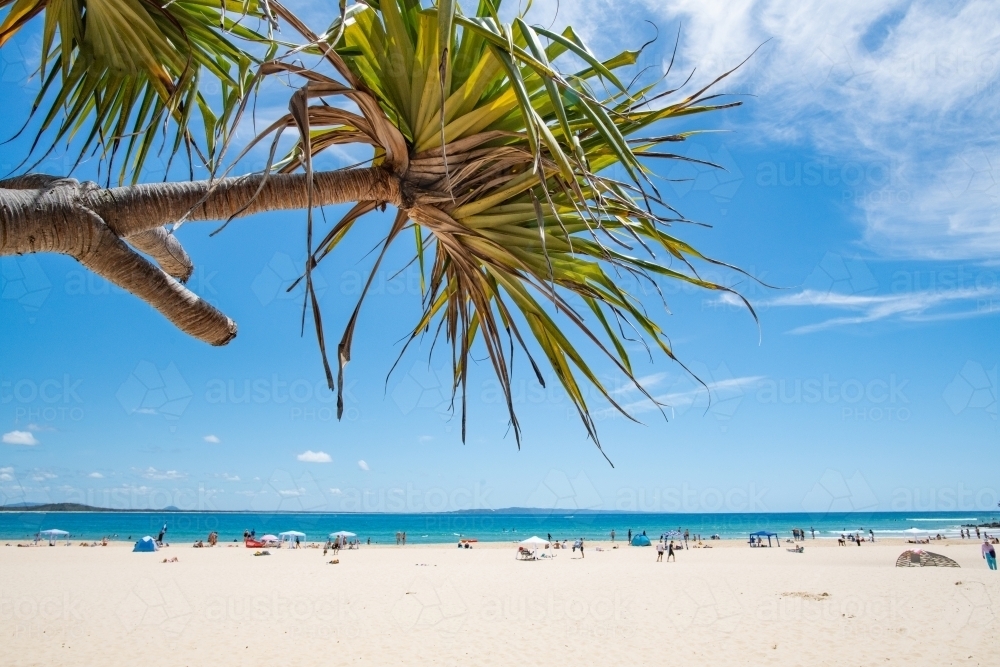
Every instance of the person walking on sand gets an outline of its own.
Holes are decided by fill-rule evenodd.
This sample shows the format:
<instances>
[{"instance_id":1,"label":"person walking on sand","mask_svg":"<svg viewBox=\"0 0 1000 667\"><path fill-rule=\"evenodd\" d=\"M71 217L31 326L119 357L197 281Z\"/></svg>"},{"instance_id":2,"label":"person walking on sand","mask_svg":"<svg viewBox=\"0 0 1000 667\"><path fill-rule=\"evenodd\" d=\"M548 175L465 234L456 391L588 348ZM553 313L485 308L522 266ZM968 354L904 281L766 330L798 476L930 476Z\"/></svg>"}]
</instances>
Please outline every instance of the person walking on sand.
<instances>
[{"instance_id":1,"label":"person walking on sand","mask_svg":"<svg viewBox=\"0 0 1000 667\"><path fill-rule=\"evenodd\" d=\"M672 557L676 563L676 559L674 547L674 542L672 539L669 543L668 548L667 561L669 561Z\"/></svg>"},{"instance_id":2,"label":"person walking on sand","mask_svg":"<svg viewBox=\"0 0 1000 667\"><path fill-rule=\"evenodd\" d=\"M663 554L664 550L663 541L657 543L656 549L657 553L657 557L656 562L662 562Z\"/></svg>"},{"instance_id":3,"label":"person walking on sand","mask_svg":"<svg viewBox=\"0 0 1000 667\"><path fill-rule=\"evenodd\" d=\"M616 530L612 529L610 535L612 544L614 544L615 540L615 531Z\"/></svg>"},{"instance_id":4,"label":"person walking on sand","mask_svg":"<svg viewBox=\"0 0 1000 667\"><path fill-rule=\"evenodd\" d=\"M990 570L997 570L996 555L993 545L986 539L981 547L983 556Z\"/></svg>"},{"instance_id":5,"label":"person walking on sand","mask_svg":"<svg viewBox=\"0 0 1000 667\"><path fill-rule=\"evenodd\" d=\"M628 541L631 545L632 537L632 530L630 529L628 529ZM978 530L977 532L977 537L978 535Z\"/></svg>"}]
</instances>

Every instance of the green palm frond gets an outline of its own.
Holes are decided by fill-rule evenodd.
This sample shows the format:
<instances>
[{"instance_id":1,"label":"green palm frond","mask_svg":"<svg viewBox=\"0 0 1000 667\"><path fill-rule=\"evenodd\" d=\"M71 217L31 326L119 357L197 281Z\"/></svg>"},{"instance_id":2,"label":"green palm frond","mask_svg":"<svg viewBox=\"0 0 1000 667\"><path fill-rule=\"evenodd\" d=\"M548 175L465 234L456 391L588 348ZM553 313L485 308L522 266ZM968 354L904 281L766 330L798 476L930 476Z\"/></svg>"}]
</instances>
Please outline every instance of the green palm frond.
<instances>
[{"instance_id":1,"label":"green palm frond","mask_svg":"<svg viewBox=\"0 0 1000 667\"><path fill-rule=\"evenodd\" d=\"M515 342L528 356L539 382L545 382L532 351L540 351L579 413L589 436L600 446L583 383L591 384L606 401L625 413L563 328L575 329L634 383L632 364L625 346L625 327L631 327L669 358L675 357L665 332L614 276L629 273L655 285L657 279L676 280L709 290L731 291L725 286L702 279L695 270L696 263L715 263L669 231L671 225L686 220L659 197L646 159L687 159L680 155L654 150L663 143L683 141L690 133L627 139L663 121L738 105L707 94L708 88L648 104L649 89L629 90L614 72L637 62L639 51L627 51L603 61L596 58L571 28L558 34L516 18L510 25L497 20L498 2L482 1L475 16L464 16L453 2L425 8L418 0L373 0L352 5L322 36L303 30L313 52L322 55L347 81L346 87L313 71L270 62L272 70L306 74L305 97L319 102L277 121L265 134L290 126L309 137L275 167L286 172L309 166L311 155L335 145L356 143L374 146L373 163L400 173L412 196L383 242L383 252L411 226L422 279L426 276L422 316L412 329L410 341L426 333L445 337L453 351L453 398L461 397L462 429L465 438L465 393L472 345L481 340L503 389L517 442L521 439L511 394L511 356ZM355 207L317 246L306 271L327 256L371 207ZM364 293L340 343L340 385ZM554 63L566 55L585 67L566 75ZM335 98L345 96L360 107L360 113L345 110ZM397 146L389 147L380 138L388 124ZM626 175L622 182L610 176L612 166Z\"/></svg>"},{"instance_id":2,"label":"green palm frond","mask_svg":"<svg viewBox=\"0 0 1000 667\"><path fill-rule=\"evenodd\" d=\"M218 148L228 139L233 113L249 90L255 58L233 40L266 43L266 38L242 24L244 19L265 16L258 0L178 0L170 3L153 0L0 0L0 9L9 8L6 15L0 15L0 48L39 14L43 14L40 73L42 84L31 111L41 116L31 153L35 153L46 131L52 130L46 154L60 142L77 139L80 158L95 150L110 171L117 156L119 160L118 181L137 180L158 136L169 125L173 136L164 136L165 151L171 158L184 147L189 159L212 169ZM220 84L220 101L211 104L200 85L207 76ZM200 117L201 128L190 126Z\"/></svg>"}]
</instances>

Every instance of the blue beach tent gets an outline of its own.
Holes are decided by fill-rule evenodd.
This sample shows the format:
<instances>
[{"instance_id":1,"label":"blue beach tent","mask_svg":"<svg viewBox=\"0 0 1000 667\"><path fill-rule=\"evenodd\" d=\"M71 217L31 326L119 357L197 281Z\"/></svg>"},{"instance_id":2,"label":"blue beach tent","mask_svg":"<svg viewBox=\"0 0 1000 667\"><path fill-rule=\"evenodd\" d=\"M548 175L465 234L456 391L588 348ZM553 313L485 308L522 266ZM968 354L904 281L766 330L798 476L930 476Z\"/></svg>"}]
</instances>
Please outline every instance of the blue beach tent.
<instances>
[{"instance_id":1,"label":"blue beach tent","mask_svg":"<svg viewBox=\"0 0 1000 667\"><path fill-rule=\"evenodd\" d=\"M633 537L631 544L633 546L651 546L651 541L646 535L642 534L638 534Z\"/></svg>"},{"instance_id":2,"label":"blue beach tent","mask_svg":"<svg viewBox=\"0 0 1000 667\"><path fill-rule=\"evenodd\" d=\"M154 539L150 536L145 536L136 542L134 547L133 552L155 552L159 550Z\"/></svg>"}]
</instances>

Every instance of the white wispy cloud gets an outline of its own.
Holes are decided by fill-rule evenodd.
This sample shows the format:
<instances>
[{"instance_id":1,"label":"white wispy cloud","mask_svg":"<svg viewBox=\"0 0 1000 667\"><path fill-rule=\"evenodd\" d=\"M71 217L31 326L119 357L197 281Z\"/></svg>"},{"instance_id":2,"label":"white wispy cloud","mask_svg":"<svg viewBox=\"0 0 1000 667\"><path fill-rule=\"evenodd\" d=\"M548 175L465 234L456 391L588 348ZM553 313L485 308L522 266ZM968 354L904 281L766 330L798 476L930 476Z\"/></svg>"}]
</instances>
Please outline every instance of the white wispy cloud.
<instances>
[{"instance_id":1,"label":"white wispy cloud","mask_svg":"<svg viewBox=\"0 0 1000 667\"><path fill-rule=\"evenodd\" d=\"M216 444L221 443L221 439L214 435L207 435L203 438L205 442Z\"/></svg>"},{"instance_id":2,"label":"white wispy cloud","mask_svg":"<svg viewBox=\"0 0 1000 667\"><path fill-rule=\"evenodd\" d=\"M101 479L105 476L99 472L93 472L88 475L88 477L96 479Z\"/></svg>"},{"instance_id":3,"label":"white wispy cloud","mask_svg":"<svg viewBox=\"0 0 1000 667\"><path fill-rule=\"evenodd\" d=\"M646 1L653 16L683 23L680 69L686 72L697 66L700 77L711 77L735 65L762 44L757 56L723 85L729 90L755 92L750 119L758 139L811 145L827 154L846 199L860 214L867 242L882 254L933 259L989 259L1000 253L1000 136L995 131L1000 91L1000 23L995 19L996 5L990 0L971 0L961 3L897 0L873 3L866 0L739 0L724 3L699 0ZM573 8L573 19L587 20L586 0Z\"/></svg>"},{"instance_id":4,"label":"white wispy cloud","mask_svg":"<svg viewBox=\"0 0 1000 667\"><path fill-rule=\"evenodd\" d=\"M637 383L630 382L618 387L613 388L608 392L613 396L619 396L628 394L637 391L640 386L647 391L650 391L664 382L669 377L669 373L661 372L637 378Z\"/></svg>"},{"instance_id":5,"label":"white wispy cloud","mask_svg":"<svg viewBox=\"0 0 1000 667\"><path fill-rule=\"evenodd\" d=\"M58 476L56 474L46 471L38 471L31 475L31 480L38 482L42 482L57 478Z\"/></svg>"},{"instance_id":6,"label":"white wispy cloud","mask_svg":"<svg viewBox=\"0 0 1000 667\"><path fill-rule=\"evenodd\" d=\"M314 452L313 450L308 450L296 456L298 461L312 463L331 463L332 459L329 454L321 451Z\"/></svg>"},{"instance_id":7,"label":"white wispy cloud","mask_svg":"<svg viewBox=\"0 0 1000 667\"><path fill-rule=\"evenodd\" d=\"M35 432L49 432L57 430L53 427L45 425L41 425L33 423L29 423L26 427L28 431Z\"/></svg>"},{"instance_id":8,"label":"white wispy cloud","mask_svg":"<svg viewBox=\"0 0 1000 667\"><path fill-rule=\"evenodd\" d=\"M231 475L227 473L223 473L221 476L225 481L232 482L237 482L241 481L239 475Z\"/></svg>"},{"instance_id":9,"label":"white wispy cloud","mask_svg":"<svg viewBox=\"0 0 1000 667\"><path fill-rule=\"evenodd\" d=\"M0 481L11 481L14 479L13 474L14 470L13 467L0 467Z\"/></svg>"},{"instance_id":10,"label":"white wispy cloud","mask_svg":"<svg viewBox=\"0 0 1000 667\"><path fill-rule=\"evenodd\" d=\"M186 475L175 470L160 471L153 467L149 467L141 473L143 478L154 480L174 480L186 478Z\"/></svg>"},{"instance_id":11,"label":"white wispy cloud","mask_svg":"<svg viewBox=\"0 0 1000 667\"><path fill-rule=\"evenodd\" d=\"M744 389L757 386L766 376L743 376L713 380L707 376L702 378L704 385L689 377L685 376L677 379L676 384L683 389L652 394L654 400L661 405L668 415L676 408L686 409L697 402L704 402L706 406L712 401L726 400L735 395L743 395ZM620 405L627 413L634 416L641 414L661 410L658 406L645 397L641 397ZM595 418L605 418L617 416L619 412L613 408L606 408L595 412ZM633 393L638 391L633 386Z\"/></svg>"},{"instance_id":12,"label":"white wispy cloud","mask_svg":"<svg viewBox=\"0 0 1000 667\"><path fill-rule=\"evenodd\" d=\"M364 471L368 471L370 470L369 466L365 460L360 460L356 463L360 469Z\"/></svg>"},{"instance_id":13,"label":"white wispy cloud","mask_svg":"<svg viewBox=\"0 0 1000 667\"><path fill-rule=\"evenodd\" d=\"M342 491L338 488L330 488L329 491L330 494L336 496L342 495Z\"/></svg>"},{"instance_id":14,"label":"white wispy cloud","mask_svg":"<svg viewBox=\"0 0 1000 667\"><path fill-rule=\"evenodd\" d=\"M806 290L793 294L780 296L767 302L767 305L777 307L821 308L846 311L852 314L829 318L822 321L797 327L790 331L794 334L805 334L836 327L856 325L886 320L918 322L986 316L996 314L996 309L982 307L984 300L991 302L998 290L960 289L933 291L920 291L897 294L875 295L844 294L811 290Z\"/></svg>"},{"instance_id":15,"label":"white wispy cloud","mask_svg":"<svg viewBox=\"0 0 1000 667\"><path fill-rule=\"evenodd\" d=\"M14 430L3 434L2 439L3 443L12 445L33 446L40 444L31 432L25 431Z\"/></svg>"}]
</instances>

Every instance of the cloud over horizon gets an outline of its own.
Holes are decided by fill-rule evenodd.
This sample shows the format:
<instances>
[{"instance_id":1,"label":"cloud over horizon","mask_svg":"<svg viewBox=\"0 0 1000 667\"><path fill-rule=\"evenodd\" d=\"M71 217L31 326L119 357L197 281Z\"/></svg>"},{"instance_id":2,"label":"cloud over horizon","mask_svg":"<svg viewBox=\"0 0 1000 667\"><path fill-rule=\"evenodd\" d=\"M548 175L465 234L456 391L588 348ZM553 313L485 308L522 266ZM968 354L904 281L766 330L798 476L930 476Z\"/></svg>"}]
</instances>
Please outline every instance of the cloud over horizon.
<instances>
[{"instance_id":1,"label":"cloud over horizon","mask_svg":"<svg viewBox=\"0 0 1000 667\"><path fill-rule=\"evenodd\" d=\"M3 443L12 445L31 446L35 446L41 443L28 431L23 431L13 430L13 431L3 434L2 439Z\"/></svg>"},{"instance_id":2,"label":"cloud over horizon","mask_svg":"<svg viewBox=\"0 0 1000 667\"><path fill-rule=\"evenodd\" d=\"M314 463L331 463L332 459L329 454L319 451L315 452L311 450L308 450L296 456L297 460L301 462Z\"/></svg>"}]
</instances>

